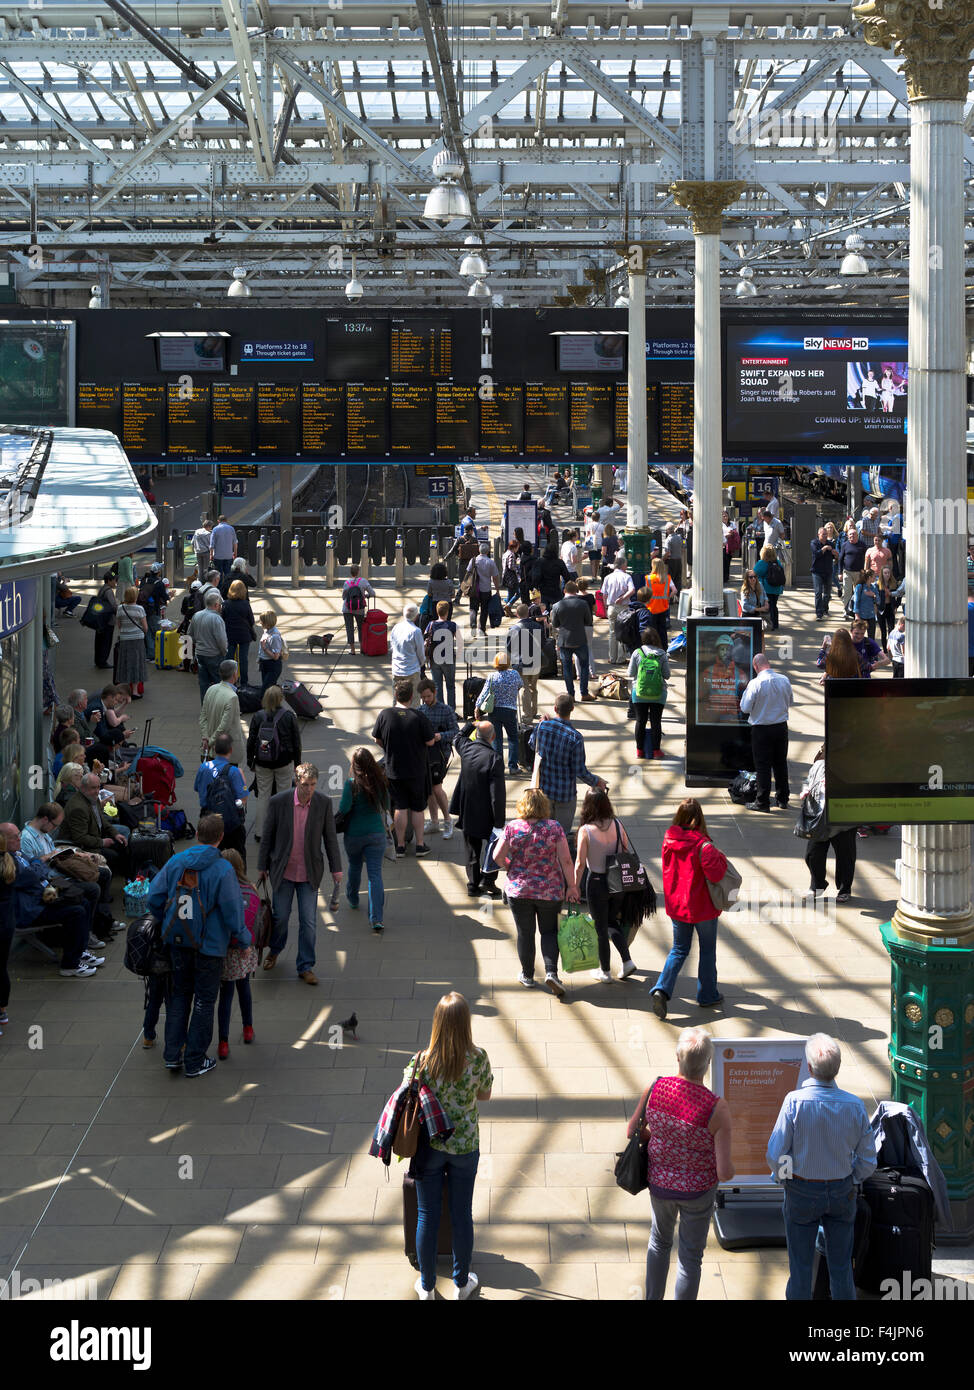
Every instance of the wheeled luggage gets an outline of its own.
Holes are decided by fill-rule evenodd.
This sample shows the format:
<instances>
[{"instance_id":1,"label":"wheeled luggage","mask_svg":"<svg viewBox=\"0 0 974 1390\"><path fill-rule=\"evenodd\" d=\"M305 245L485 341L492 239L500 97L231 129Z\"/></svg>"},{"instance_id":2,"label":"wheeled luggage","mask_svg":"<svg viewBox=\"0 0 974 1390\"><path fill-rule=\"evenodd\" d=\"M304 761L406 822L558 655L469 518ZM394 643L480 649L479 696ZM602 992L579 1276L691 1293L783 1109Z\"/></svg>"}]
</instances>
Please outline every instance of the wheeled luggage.
<instances>
[{"instance_id":1,"label":"wheeled luggage","mask_svg":"<svg viewBox=\"0 0 974 1390\"><path fill-rule=\"evenodd\" d=\"M131 832L128 843L130 876L135 877L149 865L158 870L164 866L174 854L173 837L166 831L159 829L148 830L136 829Z\"/></svg>"},{"instance_id":2,"label":"wheeled luggage","mask_svg":"<svg viewBox=\"0 0 974 1390\"><path fill-rule=\"evenodd\" d=\"M363 619L360 642L362 654L371 657L382 657L388 652L388 614L376 608L368 610Z\"/></svg>"},{"instance_id":3,"label":"wheeled luggage","mask_svg":"<svg viewBox=\"0 0 974 1390\"><path fill-rule=\"evenodd\" d=\"M154 642L154 660L158 669L178 669L182 661L182 639L176 628L166 630L160 629L156 631Z\"/></svg>"},{"instance_id":4,"label":"wheeled luggage","mask_svg":"<svg viewBox=\"0 0 974 1390\"><path fill-rule=\"evenodd\" d=\"M306 719L313 719L322 713L322 705L314 695L301 682L285 680L281 682L281 687L288 704L298 717Z\"/></svg>"},{"instance_id":5,"label":"wheeled luggage","mask_svg":"<svg viewBox=\"0 0 974 1390\"><path fill-rule=\"evenodd\" d=\"M416 1241L418 1214L418 1203L414 1179L407 1174L403 1179L403 1215L404 1251L409 1262L415 1269L419 1268L416 1246ZM452 1226L449 1209L448 1194L448 1179L444 1174L441 1216L437 1244L437 1258L452 1257Z\"/></svg>"},{"instance_id":6,"label":"wheeled luggage","mask_svg":"<svg viewBox=\"0 0 974 1390\"><path fill-rule=\"evenodd\" d=\"M871 1221L867 1253L856 1283L865 1291L879 1295L883 1281L893 1279L901 1293L908 1274L913 1282L932 1279L932 1256L934 1241L934 1202L932 1190L918 1168L879 1167L863 1182L862 1195L870 1207Z\"/></svg>"},{"instance_id":7,"label":"wheeled luggage","mask_svg":"<svg viewBox=\"0 0 974 1390\"><path fill-rule=\"evenodd\" d=\"M477 705L477 701L486 682L484 677L474 676L472 666L468 661L467 666L467 675L462 684L462 695L463 717L466 721L474 718Z\"/></svg>"}]
</instances>

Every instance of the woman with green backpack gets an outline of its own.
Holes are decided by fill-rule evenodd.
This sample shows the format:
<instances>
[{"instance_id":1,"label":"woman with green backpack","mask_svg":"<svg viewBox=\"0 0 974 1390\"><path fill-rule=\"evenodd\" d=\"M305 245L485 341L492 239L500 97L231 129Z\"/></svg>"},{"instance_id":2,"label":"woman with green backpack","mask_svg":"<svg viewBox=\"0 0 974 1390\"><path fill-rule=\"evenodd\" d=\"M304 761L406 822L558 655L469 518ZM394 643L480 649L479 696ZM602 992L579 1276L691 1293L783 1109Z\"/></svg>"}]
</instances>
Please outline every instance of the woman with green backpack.
<instances>
[{"instance_id":1,"label":"woman with green backpack","mask_svg":"<svg viewBox=\"0 0 974 1390\"><path fill-rule=\"evenodd\" d=\"M631 657L627 673L631 683L631 700L635 710L635 723L636 759L662 758L661 741L662 710L666 702L666 682L671 674L667 653L660 647L652 644L650 640L656 629L647 629L645 643L636 648ZM647 721L651 730L647 736Z\"/></svg>"}]
</instances>

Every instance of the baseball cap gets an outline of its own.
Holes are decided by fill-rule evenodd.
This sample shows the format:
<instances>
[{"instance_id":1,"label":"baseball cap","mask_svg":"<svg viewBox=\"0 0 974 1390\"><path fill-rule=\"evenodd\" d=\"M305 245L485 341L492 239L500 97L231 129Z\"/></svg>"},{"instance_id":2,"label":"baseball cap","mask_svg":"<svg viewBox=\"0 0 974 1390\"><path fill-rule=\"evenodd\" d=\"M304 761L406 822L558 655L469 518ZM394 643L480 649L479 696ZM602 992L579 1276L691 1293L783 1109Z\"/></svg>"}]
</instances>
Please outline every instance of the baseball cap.
<instances>
[{"instance_id":1,"label":"baseball cap","mask_svg":"<svg viewBox=\"0 0 974 1390\"><path fill-rule=\"evenodd\" d=\"M199 580L194 580L191 584L191 590L200 590L203 586Z\"/></svg>"},{"instance_id":2,"label":"baseball cap","mask_svg":"<svg viewBox=\"0 0 974 1390\"><path fill-rule=\"evenodd\" d=\"M149 566L150 572L155 573L161 572L163 568L163 564L160 562L156 562Z\"/></svg>"},{"instance_id":3,"label":"baseball cap","mask_svg":"<svg viewBox=\"0 0 974 1390\"><path fill-rule=\"evenodd\" d=\"M723 635L718 637L715 644L718 647L724 646L731 647L733 646L733 639L728 635Z\"/></svg>"}]
</instances>

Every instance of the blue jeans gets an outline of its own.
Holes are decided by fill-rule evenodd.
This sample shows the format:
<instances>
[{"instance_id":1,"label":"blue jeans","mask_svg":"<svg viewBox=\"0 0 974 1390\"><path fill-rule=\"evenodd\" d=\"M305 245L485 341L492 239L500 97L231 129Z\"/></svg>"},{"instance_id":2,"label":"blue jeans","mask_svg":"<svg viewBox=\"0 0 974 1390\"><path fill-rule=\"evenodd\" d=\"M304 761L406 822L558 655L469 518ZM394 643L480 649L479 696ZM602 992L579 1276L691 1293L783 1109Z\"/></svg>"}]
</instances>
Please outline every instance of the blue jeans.
<instances>
[{"instance_id":1,"label":"blue jeans","mask_svg":"<svg viewBox=\"0 0 974 1390\"><path fill-rule=\"evenodd\" d=\"M273 894L273 925L270 946L270 953L278 956L287 944L288 922L296 892L298 904L299 931L296 968L299 975L305 971L313 969L316 957L315 946L317 899L317 886L309 882L297 883L285 878Z\"/></svg>"},{"instance_id":2,"label":"blue jeans","mask_svg":"<svg viewBox=\"0 0 974 1390\"><path fill-rule=\"evenodd\" d=\"M697 1003L701 1005L715 1002L719 994L717 979L716 952L718 919L714 918L694 924L671 919L673 928L673 944L662 971L652 991L661 991L667 999L671 998L680 971L690 952L694 931L698 933L699 949Z\"/></svg>"},{"instance_id":3,"label":"blue jeans","mask_svg":"<svg viewBox=\"0 0 974 1390\"><path fill-rule=\"evenodd\" d=\"M810 1182L799 1176L784 1182L784 1213L790 1272L785 1298L790 1301L807 1301L811 1299L813 1261L818 1230L821 1225L824 1236L832 1300L854 1301L856 1297L852 1260L857 1200L855 1184L851 1175L847 1178L821 1182Z\"/></svg>"},{"instance_id":4,"label":"blue jeans","mask_svg":"<svg viewBox=\"0 0 974 1390\"><path fill-rule=\"evenodd\" d=\"M238 684L243 685L249 684L249 653L251 642L237 644L227 653L230 658L238 662Z\"/></svg>"},{"instance_id":5,"label":"blue jeans","mask_svg":"<svg viewBox=\"0 0 974 1390\"><path fill-rule=\"evenodd\" d=\"M812 571L812 579L815 598L815 606L816 618L821 619L827 615L832 583L831 576L822 576Z\"/></svg>"},{"instance_id":6,"label":"blue jeans","mask_svg":"<svg viewBox=\"0 0 974 1390\"><path fill-rule=\"evenodd\" d=\"M562 671L566 687L570 695L574 698L575 694L573 658L577 658L579 666L579 679L582 695L587 695L589 691L589 663L588 646L578 648L558 647L562 667Z\"/></svg>"},{"instance_id":7,"label":"blue jeans","mask_svg":"<svg viewBox=\"0 0 974 1390\"><path fill-rule=\"evenodd\" d=\"M189 948L173 946L171 950L172 964L172 993L167 1008L165 1032L164 1059L166 1063L179 1063L181 1050L186 1047L182 1059L186 1074L199 1072L212 1039L214 1016L224 958L205 955Z\"/></svg>"},{"instance_id":8,"label":"blue jeans","mask_svg":"<svg viewBox=\"0 0 974 1390\"><path fill-rule=\"evenodd\" d=\"M442 1187L445 1173L448 1180L448 1201L452 1227L453 1249L453 1280L460 1288L467 1284L473 1250L473 1225L472 1210L473 1192L480 1154L479 1149L463 1155L453 1155L429 1149L424 1157L422 1175L416 1178L418 1213L416 1246L423 1288L428 1291L435 1288L437 1247L442 1201Z\"/></svg>"},{"instance_id":9,"label":"blue jeans","mask_svg":"<svg viewBox=\"0 0 974 1390\"><path fill-rule=\"evenodd\" d=\"M664 1298L676 1220L679 1215L678 1256L678 1273L674 1296L677 1301L691 1301L696 1299L700 1280L702 1259L706 1244L717 1191L716 1186L703 1195L683 1200L665 1199L652 1194L653 1225L647 1251L645 1299L658 1301Z\"/></svg>"},{"instance_id":10,"label":"blue jeans","mask_svg":"<svg viewBox=\"0 0 974 1390\"><path fill-rule=\"evenodd\" d=\"M279 659L273 661L259 660L258 665L261 677L261 683L262 695L271 686L279 683L283 667L283 661Z\"/></svg>"},{"instance_id":11,"label":"blue jeans","mask_svg":"<svg viewBox=\"0 0 974 1390\"><path fill-rule=\"evenodd\" d=\"M432 678L436 689L437 700L446 704L453 710L456 705L456 664L439 666L435 663L431 663Z\"/></svg>"},{"instance_id":12,"label":"blue jeans","mask_svg":"<svg viewBox=\"0 0 974 1390\"><path fill-rule=\"evenodd\" d=\"M217 569L223 578L230 574L233 561L232 557L225 559L214 559L212 563L212 568Z\"/></svg>"},{"instance_id":13,"label":"blue jeans","mask_svg":"<svg viewBox=\"0 0 974 1390\"><path fill-rule=\"evenodd\" d=\"M376 831L366 835L345 835L345 847L347 862L346 893L348 901L354 906L358 905L362 867L364 858L368 879L369 919L373 925L383 923L384 891L382 876L382 867L386 843L385 832Z\"/></svg>"},{"instance_id":14,"label":"blue jeans","mask_svg":"<svg viewBox=\"0 0 974 1390\"><path fill-rule=\"evenodd\" d=\"M159 628L161 621L161 616L157 613L146 613L147 627L144 642L148 661L154 660L155 652L155 635Z\"/></svg>"},{"instance_id":15,"label":"blue jeans","mask_svg":"<svg viewBox=\"0 0 974 1390\"><path fill-rule=\"evenodd\" d=\"M239 1000L242 1023L245 1027L253 1025L253 1010L251 984L251 977L247 976L241 980L221 982L219 995L218 1014L218 1035L221 1040L228 1041L233 999L235 990Z\"/></svg>"},{"instance_id":16,"label":"blue jeans","mask_svg":"<svg viewBox=\"0 0 974 1390\"><path fill-rule=\"evenodd\" d=\"M197 654L196 659L198 667L198 678L201 704L209 687L220 682L219 668L222 658L203 657Z\"/></svg>"},{"instance_id":17,"label":"blue jeans","mask_svg":"<svg viewBox=\"0 0 974 1390\"><path fill-rule=\"evenodd\" d=\"M515 771L518 767L519 743L517 713L515 708L495 706L488 718L495 730L495 749L503 756L503 741L501 730L506 731L508 747L508 770Z\"/></svg>"}]
</instances>

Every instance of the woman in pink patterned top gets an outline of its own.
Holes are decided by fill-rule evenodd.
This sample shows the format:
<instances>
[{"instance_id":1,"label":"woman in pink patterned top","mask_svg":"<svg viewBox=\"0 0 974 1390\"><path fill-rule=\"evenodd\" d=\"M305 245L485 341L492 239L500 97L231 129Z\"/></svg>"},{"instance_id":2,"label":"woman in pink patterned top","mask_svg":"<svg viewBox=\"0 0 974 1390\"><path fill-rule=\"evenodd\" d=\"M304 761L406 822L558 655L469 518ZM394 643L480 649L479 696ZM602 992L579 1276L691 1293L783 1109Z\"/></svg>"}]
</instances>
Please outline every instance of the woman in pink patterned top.
<instances>
[{"instance_id":1,"label":"woman in pink patterned top","mask_svg":"<svg viewBox=\"0 0 974 1390\"><path fill-rule=\"evenodd\" d=\"M508 823L494 851L494 861L507 871L507 896L517 929L517 946L521 969L520 982L526 987L534 987L535 930L540 931L542 956L546 973L546 987L561 1000L566 995L558 976L557 914L563 899L579 901L575 872L564 829L551 816L551 802L539 788L529 787L519 797L516 809L517 818Z\"/></svg>"},{"instance_id":2,"label":"woman in pink patterned top","mask_svg":"<svg viewBox=\"0 0 974 1390\"><path fill-rule=\"evenodd\" d=\"M679 1216L678 1274L674 1298L681 1301L696 1300L702 1261L719 1182L727 1182L736 1174L731 1158L731 1117L728 1105L705 1086L702 1080L712 1060L713 1042L705 1029L690 1028L682 1030L676 1046L679 1076L659 1077L644 1093L628 1125L628 1138L644 1126L648 1133L648 1173L653 1222L647 1254L646 1300L663 1300L674 1232Z\"/></svg>"}]
</instances>

